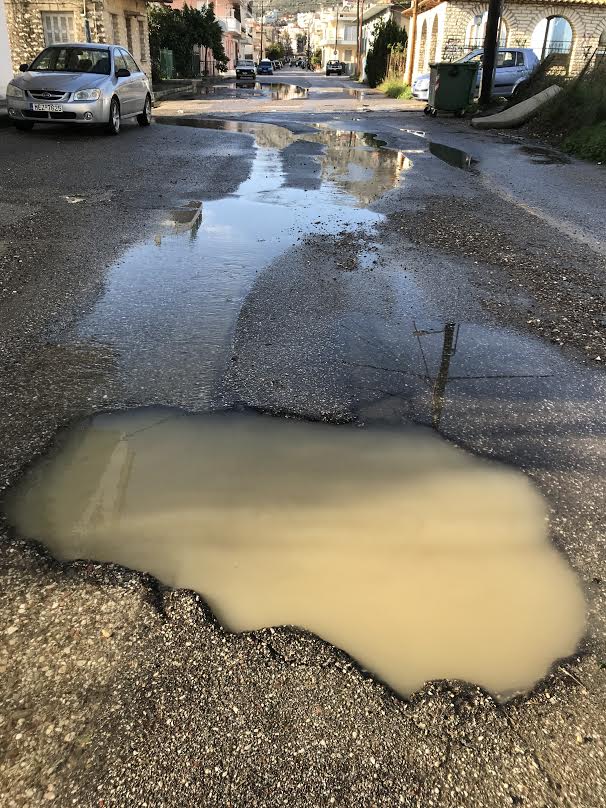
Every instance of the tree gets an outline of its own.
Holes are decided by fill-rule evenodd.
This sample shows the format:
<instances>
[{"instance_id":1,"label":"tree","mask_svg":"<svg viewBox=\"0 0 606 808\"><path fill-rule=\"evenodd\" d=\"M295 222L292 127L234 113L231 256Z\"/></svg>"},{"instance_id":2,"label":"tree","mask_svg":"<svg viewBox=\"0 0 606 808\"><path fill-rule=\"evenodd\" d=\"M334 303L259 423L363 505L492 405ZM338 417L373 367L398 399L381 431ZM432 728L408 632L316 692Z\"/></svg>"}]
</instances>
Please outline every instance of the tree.
<instances>
[{"instance_id":1,"label":"tree","mask_svg":"<svg viewBox=\"0 0 606 808\"><path fill-rule=\"evenodd\" d=\"M293 54L293 51L290 37L288 35L285 31L281 38L281 42L283 49L285 58L292 58Z\"/></svg>"},{"instance_id":2,"label":"tree","mask_svg":"<svg viewBox=\"0 0 606 808\"><path fill-rule=\"evenodd\" d=\"M369 87L376 87L386 77L389 53L392 48L399 46L405 46L407 42L407 35L405 29L399 26L392 19L379 21L374 28L374 38L366 60L366 74Z\"/></svg>"},{"instance_id":3,"label":"tree","mask_svg":"<svg viewBox=\"0 0 606 808\"><path fill-rule=\"evenodd\" d=\"M301 54L305 53L307 40L307 36L304 34L298 34L296 38L297 48L297 54Z\"/></svg>"},{"instance_id":4,"label":"tree","mask_svg":"<svg viewBox=\"0 0 606 808\"><path fill-rule=\"evenodd\" d=\"M150 6L148 13L152 72L155 79L159 78L160 49L172 50L176 76L181 77L191 77L200 71L195 68L193 55L195 47L211 49L219 69L225 69L227 61L222 42L222 30L215 16L212 2L203 10L193 9L186 4L182 9L175 9L154 5Z\"/></svg>"},{"instance_id":5,"label":"tree","mask_svg":"<svg viewBox=\"0 0 606 808\"><path fill-rule=\"evenodd\" d=\"M284 59L284 46L279 42L277 42L266 48L266 57L272 61Z\"/></svg>"}]
</instances>

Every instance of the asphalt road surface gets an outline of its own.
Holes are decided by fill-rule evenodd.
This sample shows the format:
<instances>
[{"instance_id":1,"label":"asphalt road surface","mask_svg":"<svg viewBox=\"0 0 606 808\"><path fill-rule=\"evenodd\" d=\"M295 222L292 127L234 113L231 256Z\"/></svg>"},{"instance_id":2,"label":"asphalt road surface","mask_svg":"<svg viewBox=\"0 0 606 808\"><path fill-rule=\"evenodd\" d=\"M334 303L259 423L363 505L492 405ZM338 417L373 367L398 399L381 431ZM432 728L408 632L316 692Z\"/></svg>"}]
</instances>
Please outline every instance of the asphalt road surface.
<instances>
[{"instance_id":1,"label":"asphalt road surface","mask_svg":"<svg viewBox=\"0 0 606 808\"><path fill-rule=\"evenodd\" d=\"M548 503L550 538L579 577L587 603L587 627L576 654L555 663L531 691L502 702L472 683L439 680L402 699L338 649L301 629L280 626L236 635L221 627L200 593L164 587L149 575L88 559L60 564L38 543L25 540L3 516L0 552L0 803L7 806L362 806L590 808L605 805L604 714L606 687L604 508L606 312L604 304L606 177L603 168L567 158L513 133L476 134L463 120L424 118L420 104L394 102L340 79L284 70L272 80L308 91L281 98L225 86L208 94L163 102L148 129L127 124L118 138L56 127L3 131L0 209L0 482L7 491L64 426L101 411L161 404L196 412L237 407L365 426L419 422L475 454L499 460L529 476Z\"/></svg>"}]
</instances>

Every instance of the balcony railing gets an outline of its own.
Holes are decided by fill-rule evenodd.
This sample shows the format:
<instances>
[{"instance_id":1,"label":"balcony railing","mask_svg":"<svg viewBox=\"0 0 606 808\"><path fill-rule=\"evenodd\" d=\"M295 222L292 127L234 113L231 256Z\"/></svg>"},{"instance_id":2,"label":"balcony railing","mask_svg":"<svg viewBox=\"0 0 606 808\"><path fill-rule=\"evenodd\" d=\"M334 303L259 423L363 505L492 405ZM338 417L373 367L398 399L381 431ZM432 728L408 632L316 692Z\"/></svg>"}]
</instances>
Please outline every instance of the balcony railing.
<instances>
[{"instance_id":1,"label":"balcony railing","mask_svg":"<svg viewBox=\"0 0 606 808\"><path fill-rule=\"evenodd\" d=\"M223 30L229 33L241 34L242 29L241 22L234 17L226 17L224 18L219 18L218 21Z\"/></svg>"}]
</instances>

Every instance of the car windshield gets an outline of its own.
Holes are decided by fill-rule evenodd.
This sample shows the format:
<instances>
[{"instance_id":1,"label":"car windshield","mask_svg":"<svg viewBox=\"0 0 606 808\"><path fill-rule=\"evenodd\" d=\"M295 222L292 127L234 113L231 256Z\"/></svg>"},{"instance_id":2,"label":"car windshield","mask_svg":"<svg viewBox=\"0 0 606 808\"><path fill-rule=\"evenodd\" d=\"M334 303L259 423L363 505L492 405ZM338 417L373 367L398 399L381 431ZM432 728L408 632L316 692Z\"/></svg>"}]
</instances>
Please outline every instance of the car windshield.
<instances>
[{"instance_id":1,"label":"car windshield","mask_svg":"<svg viewBox=\"0 0 606 808\"><path fill-rule=\"evenodd\" d=\"M240 61L237 63L237 67L253 67L255 63L251 60L242 60L244 61Z\"/></svg>"},{"instance_id":2,"label":"car windshield","mask_svg":"<svg viewBox=\"0 0 606 808\"><path fill-rule=\"evenodd\" d=\"M34 61L29 70L36 71L69 72L88 73L110 75L110 55L108 49L67 46L58 46L45 49Z\"/></svg>"}]
</instances>

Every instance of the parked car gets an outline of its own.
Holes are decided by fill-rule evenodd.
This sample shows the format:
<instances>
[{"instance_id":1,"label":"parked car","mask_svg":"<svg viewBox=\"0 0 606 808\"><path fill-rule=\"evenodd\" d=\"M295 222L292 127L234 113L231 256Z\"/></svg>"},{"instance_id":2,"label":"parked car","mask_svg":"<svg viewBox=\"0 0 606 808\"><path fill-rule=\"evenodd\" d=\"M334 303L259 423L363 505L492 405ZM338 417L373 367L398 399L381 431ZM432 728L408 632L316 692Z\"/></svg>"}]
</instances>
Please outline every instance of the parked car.
<instances>
[{"instance_id":1,"label":"parked car","mask_svg":"<svg viewBox=\"0 0 606 808\"><path fill-rule=\"evenodd\" d=\"M252 60L239 60L236 65L236 80L245 79L255 79L257 74L254 61Z\"/></svg>"},{"instance_id":2,"label":"parked car","mask_svg":"<svg viewBox=\"0 0 606 808\"><path fill-rule=\"evenodd\" d=\"M273 69L273 65L270 59L262 59L259 63L257 70L257 74L273 75L274 70Z\"/></svg>"},{"instance_id":3,"label":"parked car","mask_svg":"<svg viewBox=\"0 0 606 808\"><path fill-rule=\"evenodd\" d=\"M151 124L152 108L152 92L149 80L128 51L121 46L108 44L72 43L47 47L29 65L23 64L20 68L21 73L7 85L7 101L9 118L19 130L31 130L36 123L103 124L109 133L118 134L123 120L135 117L142 127Z\"/></svg>"},{"instance_id":4,"label":"parked car","mask_svg":"<svg viewBox=\"0 0 606 808\"><path fill-rule=\"evenodd\" d=\"M326 64L326 74L327 76L332 74L341 75L343 71L343 66L341 62L337 60L329 60Z\"/></svg>"},{"instance_id":5,"label":"parked car","mask_svg":"<svg viewBox=\"0 0 606 808\"><path fill-rule=\"evenodd\" d=\"M498 49L497 54L493 95L497 96L510 97L528 78L540 61L533 50L528 48L513 48L503 47ZM413 83L412 92L414 98L424 101L428 100L430 74L424 74L417 77ZM483 49L477 49L455 61L460 62L478 61L480 65L477 81L478 91L481 83Z\"/></svg>"}]
</instances>

